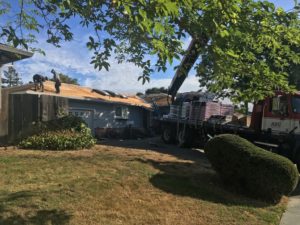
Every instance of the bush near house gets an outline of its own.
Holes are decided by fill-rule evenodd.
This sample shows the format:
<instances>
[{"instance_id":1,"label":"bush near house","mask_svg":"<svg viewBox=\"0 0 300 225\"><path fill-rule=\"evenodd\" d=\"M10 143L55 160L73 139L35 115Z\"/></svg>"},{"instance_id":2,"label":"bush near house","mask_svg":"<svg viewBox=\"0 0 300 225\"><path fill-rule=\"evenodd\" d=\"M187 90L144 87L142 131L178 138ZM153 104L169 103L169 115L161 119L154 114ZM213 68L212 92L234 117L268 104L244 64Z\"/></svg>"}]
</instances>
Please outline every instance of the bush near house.
<instances>
[{"instance_id":1,"label":"bush near house","mask_svg":"<svg viewBox=\"0 0 300 225\"><path fill-rule=\"evenodd\" d=\"M46 122L42 122L42 123L37 126L39 126L39 130L44 131L46 130L51 131L71 130L78 132L82 131L85 126L86 128L86 124L80 117L72 116L74 115L69 115L57 119L48 121Z\"/></svg>"},{"instance_id":2,"label":"bush near house","mask_svg":"<svg viewBox=\"0 0 300 225\"><path fill-rule=\"evenodd\" d=\"M86 148L90 148L95 145L95 141L91 133L91 131L86 125L83 120L77 117L71 116L67 116L58 119L40 124L38 129L40 133L26 138L22 140L18 145L22 148L29 149L52 150L74 150Z\"/></svg>"},{"instance_id":3,"label":"bush near house","mask_svg":"<svg viewBox=\"0 0 300 225\"><path fill-rule=\"evenodd\" d=\"M258 147L246 140L238 136L229 134L217 136L210 140L205 147L205 152L213 167L224 181L225 183L250 196L273 201L278 201L282 195L287 195L294 190L298 182L298 171L291 161L281 156L265 150Z\"/></svg>"}]
</instances>

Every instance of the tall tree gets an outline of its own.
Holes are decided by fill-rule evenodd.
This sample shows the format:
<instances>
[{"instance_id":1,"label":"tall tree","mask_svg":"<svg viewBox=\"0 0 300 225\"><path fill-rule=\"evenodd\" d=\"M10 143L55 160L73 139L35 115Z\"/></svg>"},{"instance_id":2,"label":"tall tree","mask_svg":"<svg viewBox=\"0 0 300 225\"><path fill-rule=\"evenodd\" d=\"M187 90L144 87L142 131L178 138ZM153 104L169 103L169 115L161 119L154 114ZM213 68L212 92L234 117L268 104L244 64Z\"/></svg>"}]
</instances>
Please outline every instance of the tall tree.
<instances>
[{"instance_id":1,"label":"tall tree","mask_svg":"<svg viewBox=\"0 0 300 225\"><path fill-rule=\"evenodd\" d=\"M59 73L60 79L62 83L72 84L77 85L79 85L78 80L75 78L73 78L65 74L61 73Z\"/></svg>"},{"instance_id":2,"label":"tall tree","mask_svg":"<svg viewBox=\"0 0 300 225\"><path fill-rule=\"evenodd\" d=\"M7 24L0 27L0 36L15 46L22 45L28 49L28 43L34 41L34 33L44 29L47 30L48 42L58 47L63 40L70 41L74 37L68 22L75 17L83 27L88 27L94 31L94 35L90 36L86 46L94 53L91 61L95 68L109 70L109 59L113 54L120 63L126 61L131 62L143 69L143 74L138 78L148 82L153 71L166 70L167 62L172 63L174 58L179 59L183 51L181 41L187 34L199 40L199 50L203 58L210 62L206 63L200 60L197 65L199 75L211 78L206 80L205 84L210 89L222 95L227 95L236 101L242 99L247 102L260 99L267 95L271 95L275 89L290 91L287 72L290 64L298 65L300 61L300 55L295 50L300 44L299 22L296 11L286 12L281 8L275 8L274 4L267 1L243 0L158 0L151 1L143 0L101 0L97 1L89 0L50 0L46 1L38 0L20 0L19 10L7 0L1 0L3 6L0 10L0 17L8 19ZM247 76L247 84L240 88L238 84ZM156 55L154 63L149 59L149 55ZM17 16L10 15L17 11Z\"/></svg>"},{"instance_id":3,"label":"tall tree","mask_svg":"<svg viewBox=\"0 0 300 225\"><path fill-rule=\"evenodd\" d=\"M7 71L6 69L4 72L4 77L2 81L4 85L5 83L7 87L18 86L22 85L23 83L21 78L14 67L9 67Z\"/></svg>"}]
</instances>

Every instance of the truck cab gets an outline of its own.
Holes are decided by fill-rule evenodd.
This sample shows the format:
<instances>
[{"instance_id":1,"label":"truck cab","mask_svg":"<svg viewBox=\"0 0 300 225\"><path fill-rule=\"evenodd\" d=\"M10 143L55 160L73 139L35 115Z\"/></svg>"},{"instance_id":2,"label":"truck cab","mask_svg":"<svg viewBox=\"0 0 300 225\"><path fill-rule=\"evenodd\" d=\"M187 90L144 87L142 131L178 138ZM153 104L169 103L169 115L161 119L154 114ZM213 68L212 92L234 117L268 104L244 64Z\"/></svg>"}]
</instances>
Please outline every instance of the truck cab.
<instances>
[{"instance_id":1,"label":"truck cab","mask_svg":"<svg viewBox=\"0 0 300 225\"><path fill-rule=\"evenodd\" d=\"M288 94L277 92L275 96L266 98L265 100L261 101L254 105L252 117L251 126L253 128L257 131L266 132L270 132L274 134L287 134L292 133L300 136L300 93L292 94Z\"/></svg>"}]
</instances>

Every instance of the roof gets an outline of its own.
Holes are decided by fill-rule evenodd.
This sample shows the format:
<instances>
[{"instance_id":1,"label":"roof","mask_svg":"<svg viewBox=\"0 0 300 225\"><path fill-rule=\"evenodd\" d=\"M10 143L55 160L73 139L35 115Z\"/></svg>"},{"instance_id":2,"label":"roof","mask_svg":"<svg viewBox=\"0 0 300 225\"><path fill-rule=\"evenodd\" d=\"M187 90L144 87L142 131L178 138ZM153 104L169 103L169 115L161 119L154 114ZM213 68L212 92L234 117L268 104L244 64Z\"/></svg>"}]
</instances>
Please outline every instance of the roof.
<instances>
[{"instance_id":1,"label":"roof","mask_svg":"<svg viewBox=\"0 0 300 225\"><path fill-rule=\"evenodd\" d=\"M114 103L119 103L129 105L142 107L148 109L152 109L151 104L147 103L142 99L137 96L127 96L118 94L114 97L110 95L101 94L103 91L93 89L76 85L63 83L60 88L60 94L56 94L55 89L54 82L50 81L46 81L44 84L44 92L34 91L34 84L27 85L23 85L18 87L6 88L7 89L14 89L12 93L18 93L22 92L23 93L43 95L51 95L69 98L71 99L86 100L91 100Z\"/></svg>"},{"instance_id":2,"label":"roof","mask_svg":"<svg viewBox=\"0 0 300 225\"><path fill-rule=\"evenodd\" d=\"M143 97L146 101L154 104L161 107L168 106L171 104L171 96L167 95L169 94L162 93L158 93L156 94L150 94L146 95ZM199 99L202 95L202 97L210 95L208 94L210 93L205 93L192 91L191 92L179 93L176 95L176 99L180 101L185 101L189 100L191 101L196 98L197 99Z\"/></svg>"},{"instance_id":3,"label":"roof","mask_svg":"<svg viewBox=\"0 0 300 225\"><path fill-rule=\"evenodd\" d=\"M31 57L33 54L34 53L18 49L15 48L7 45L1 44L0 45L0 66L4 64L9 63L23 59Z\"/></svg>"},{"instance_id":4,"label":"roof","mask_svg":"<svg viewBox=\"0 0 300 225\"><path fill-rule=\"evenodd\" d=\"M171 100L168 96L168 94L162 93L159 93L155 94L149 94L144 96L144 99L148 102L153 103L158 106L162 107L165 106L169 106L169 105L171 101Z\"/></svg>"}]
</instances>

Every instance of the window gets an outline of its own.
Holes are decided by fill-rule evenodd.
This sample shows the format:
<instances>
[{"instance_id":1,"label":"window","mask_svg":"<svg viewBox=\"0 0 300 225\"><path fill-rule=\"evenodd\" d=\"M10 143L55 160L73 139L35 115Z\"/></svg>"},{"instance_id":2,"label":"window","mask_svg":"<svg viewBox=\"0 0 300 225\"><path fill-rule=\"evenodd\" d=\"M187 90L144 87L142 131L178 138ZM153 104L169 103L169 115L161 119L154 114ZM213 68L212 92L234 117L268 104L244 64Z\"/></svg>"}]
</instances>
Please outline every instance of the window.
<instances>
[{"instance_id":1,"label":"window","mask_svg":"<svg viewBox=\"0 0 300 225\"><path fill-rule=\"evenodd\" d=\"M298 95L296 98L296 96L292 98L292 109L294 113L300 113L300 98Z\"/></svg>"},{"instance_id":2,"label":"window","mask_svg":"<svg viewBox=\"0 0 300 225\"><path fill-rule=\"evenodd\" d=\"M128 119L129 113L128 107L116 107L115 112L115 118L118 119Z\"/></svg>"},{"instance_id":3,"label":"window","mask_svg":"<svg viewBox=\"0 0 300 225\"><path fill-rule=\"evenodd\" d=\"M270 111L275 115L279 115L284 116L288 115L288 98L285 96L277 96L271 99L271 104Z\"/></svg>"}]
</instances>

